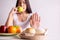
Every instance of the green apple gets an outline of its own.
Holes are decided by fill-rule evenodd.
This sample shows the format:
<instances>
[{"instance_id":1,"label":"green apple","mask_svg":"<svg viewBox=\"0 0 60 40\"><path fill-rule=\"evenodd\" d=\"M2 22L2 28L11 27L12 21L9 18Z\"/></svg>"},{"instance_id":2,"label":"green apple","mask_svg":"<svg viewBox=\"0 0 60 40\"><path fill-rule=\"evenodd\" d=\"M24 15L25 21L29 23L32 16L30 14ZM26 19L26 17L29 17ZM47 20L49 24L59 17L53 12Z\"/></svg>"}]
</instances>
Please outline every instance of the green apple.
<instances>
[{"instance_id":1,"label":"green apple","mask_svg":"<svg viewBox=\"0 0 60 40\"><path fill-rule=\"evenodd\" d=\"M22 30L21 26L15 25L13 26L16 27L16 33L21 33L22 31Z\"/></svg>"},{"instance_id":2,"label":"green apple","mask_svg":"<svg viewBox=\"0 0 60 40\"><path fill-rule=\"evenodd\" d=\"M23 7L18 6L17 8L19 13L23 12Z\"/></svg>"},{"instance_id":3,"label":"green apple","mask_svg":"<svg viewBox=\"0 0 60 40\"><path fill-rule=\"evenodd\" d=\"M19 26L18 25L14 25L14 27L19 28Z\"/></svg>"}]
</instances>

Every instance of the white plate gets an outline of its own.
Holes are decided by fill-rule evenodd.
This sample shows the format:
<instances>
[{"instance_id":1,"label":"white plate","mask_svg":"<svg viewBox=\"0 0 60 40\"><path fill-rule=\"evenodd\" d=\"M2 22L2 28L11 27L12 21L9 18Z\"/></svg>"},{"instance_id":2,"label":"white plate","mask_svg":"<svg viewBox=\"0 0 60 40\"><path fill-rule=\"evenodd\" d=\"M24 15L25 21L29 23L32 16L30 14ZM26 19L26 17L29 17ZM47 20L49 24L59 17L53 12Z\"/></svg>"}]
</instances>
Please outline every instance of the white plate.
<instances>
[{"instance_id":1,"label":"white plate","mask_svg":"<svg viewBox=\"0 0 60 40\"><path fill-rule=\"evenodd\" d=\"M17 33L0 33L0 36L8 36L17 35Z\"/></svg>"}]
</instances>

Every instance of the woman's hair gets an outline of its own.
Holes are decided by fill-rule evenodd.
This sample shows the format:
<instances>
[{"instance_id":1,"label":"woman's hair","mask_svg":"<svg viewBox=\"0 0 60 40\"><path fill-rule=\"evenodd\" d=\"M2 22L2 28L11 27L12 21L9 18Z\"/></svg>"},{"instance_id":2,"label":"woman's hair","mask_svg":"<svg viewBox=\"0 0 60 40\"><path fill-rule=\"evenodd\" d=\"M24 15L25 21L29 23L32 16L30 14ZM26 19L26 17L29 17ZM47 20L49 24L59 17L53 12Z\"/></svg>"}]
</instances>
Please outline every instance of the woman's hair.
<instances>
[{"instance_id":1,"label":"woman's hair","mask_svg":"<svg viewBox=\"0 0 60 40\"><path fill-rule=\"evenodd\" d=\"M28 13L32 13L32 11L30 5L29 0L25 0L27 6L26 11ZM17 0L16 7L18 6L19 0Z\"/></svg>"}]
</instances>

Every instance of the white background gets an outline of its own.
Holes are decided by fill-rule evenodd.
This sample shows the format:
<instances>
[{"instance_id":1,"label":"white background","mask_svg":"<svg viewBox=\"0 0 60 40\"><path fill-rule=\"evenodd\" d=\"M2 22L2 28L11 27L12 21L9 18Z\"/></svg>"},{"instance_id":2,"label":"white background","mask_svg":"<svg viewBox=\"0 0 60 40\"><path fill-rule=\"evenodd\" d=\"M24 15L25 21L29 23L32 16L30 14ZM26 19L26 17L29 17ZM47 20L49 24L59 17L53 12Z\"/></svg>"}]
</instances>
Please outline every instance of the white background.
<instances>
[{"instance_id":1,"label":"white background","mask_svg":"<svg viewBox=\"0 0 60 40\"><path fill-rule=\"evenodd\" d=\"M40 24L41 22L41 27L47 27L48 29L48 39L46 40L60 40L59 37L60 39L60 17L59 19L60 15L60 0L30 0L31 7L33 11L33 12L37 12L40 16L41 17L41 21ZM0 0L0 25L4 25L7 19L9 13L13 6L14 7L16 3L16 0Z\"/></svg>"}]
</instances>

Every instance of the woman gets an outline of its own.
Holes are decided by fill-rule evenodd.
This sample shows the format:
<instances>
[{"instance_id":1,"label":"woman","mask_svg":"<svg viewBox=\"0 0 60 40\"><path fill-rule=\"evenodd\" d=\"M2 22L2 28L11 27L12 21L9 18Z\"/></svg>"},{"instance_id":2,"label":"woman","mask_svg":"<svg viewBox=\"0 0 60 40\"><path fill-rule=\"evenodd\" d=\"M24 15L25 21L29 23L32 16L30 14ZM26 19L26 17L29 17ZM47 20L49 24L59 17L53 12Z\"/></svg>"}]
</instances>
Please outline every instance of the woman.
<instances>
[{"instance_id":1,"label":"woman","mask_svg":"<svg viewBox=\"0 0 60 40\"><path fill-rule=\"evenodd\" d=\"M30 26L36 29L39 27L40 19L40 18L37 13L34 13L32 16L32 12L29 2L29 0L17 0L16 7L14 9L13 7L9 14L6 24L5 23L6 26L17 25L21 26L23 29L27 28L30 22ZM23 12L21 13L20 14L17 10L18 5L19 6L23 7Z\"/></svg>"}]
</instances>

